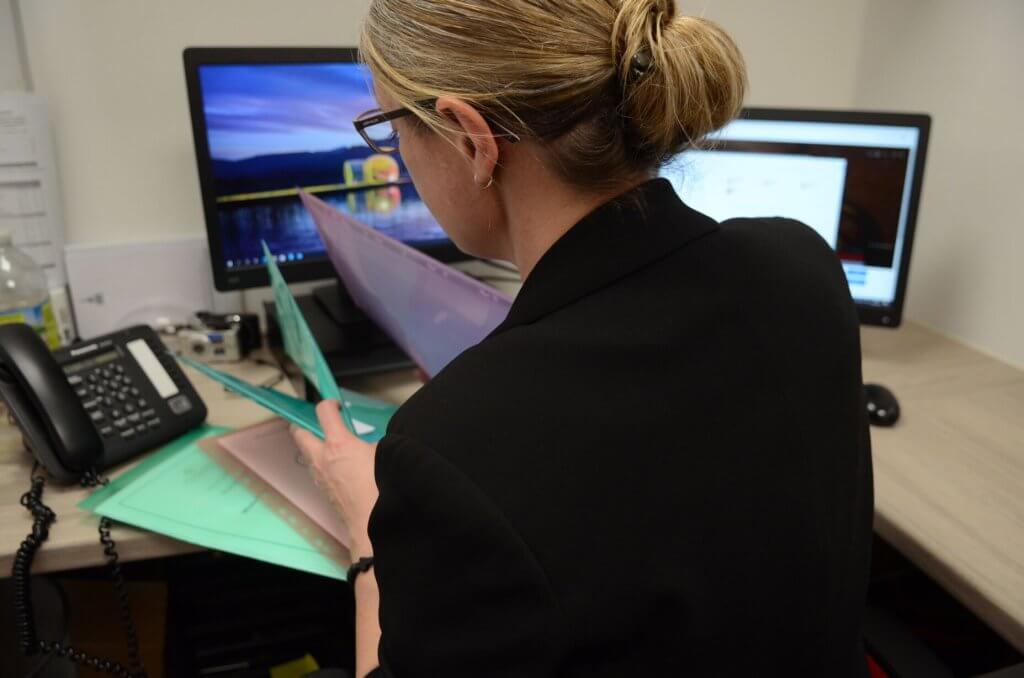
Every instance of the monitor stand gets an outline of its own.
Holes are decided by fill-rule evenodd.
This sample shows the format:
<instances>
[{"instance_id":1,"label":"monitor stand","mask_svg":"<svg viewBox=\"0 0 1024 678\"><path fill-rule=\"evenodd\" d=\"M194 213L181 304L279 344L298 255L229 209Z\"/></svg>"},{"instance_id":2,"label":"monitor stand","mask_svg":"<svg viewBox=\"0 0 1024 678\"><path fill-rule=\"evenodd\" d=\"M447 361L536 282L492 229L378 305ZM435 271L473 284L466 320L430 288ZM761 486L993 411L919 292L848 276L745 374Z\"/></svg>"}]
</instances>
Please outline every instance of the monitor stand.
<instances>
[{"instance_id":1,"label":"monitor stand","mask_svg":"<svg viewBox=\"0 0 1024 678\"><path fill-rule=\"evenodd\" d=\"M410 368L415 366L408 356L355 305L344 286L340 281L315 289L311 295L297 297L296 301L336 380L351 377ZM273 303L268 303L266 307L270 336L279 335Z\"/></svg>"}]
</instances>

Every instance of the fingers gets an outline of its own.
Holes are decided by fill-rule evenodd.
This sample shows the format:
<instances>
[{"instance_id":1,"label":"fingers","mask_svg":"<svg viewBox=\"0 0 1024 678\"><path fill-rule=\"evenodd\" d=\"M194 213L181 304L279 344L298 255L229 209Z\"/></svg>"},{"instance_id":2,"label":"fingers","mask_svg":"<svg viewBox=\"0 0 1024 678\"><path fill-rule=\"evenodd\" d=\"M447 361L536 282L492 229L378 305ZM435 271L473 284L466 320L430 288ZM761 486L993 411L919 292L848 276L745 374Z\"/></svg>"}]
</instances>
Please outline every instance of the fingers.
<instances>
[{"instance_id":1,"label":"fingers","mask_svg":"<svg viewBox=\"0 0 1024 678\"><path fill-rule=\"evenodd\" d=\"M335 400L324 400L319 403L316 409L317 415L326 439L343 440L352 437L353 434L346 428L340 413L340 403Z\"/></svg>"}]
</instances>

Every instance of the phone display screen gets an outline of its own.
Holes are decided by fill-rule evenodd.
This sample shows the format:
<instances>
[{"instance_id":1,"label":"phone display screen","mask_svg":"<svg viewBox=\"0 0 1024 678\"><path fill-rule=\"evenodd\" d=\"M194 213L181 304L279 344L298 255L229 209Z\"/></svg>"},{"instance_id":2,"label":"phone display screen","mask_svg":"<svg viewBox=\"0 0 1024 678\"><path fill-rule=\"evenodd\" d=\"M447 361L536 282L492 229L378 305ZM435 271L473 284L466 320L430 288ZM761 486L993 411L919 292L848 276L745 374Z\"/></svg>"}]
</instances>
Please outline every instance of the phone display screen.
<instances>
[{"instance_id":1,"label":"phone display screen","mask_svg":"<svg viewBox=\"0 0 1024 678\"><path fill-rule=\"evenodd\" d=\"M112 362L118 359L120 355L116 348L103 353L92 355L85 359L69 364L63 366L64 372L69 375Z\"/></svg>"}]
</instances>

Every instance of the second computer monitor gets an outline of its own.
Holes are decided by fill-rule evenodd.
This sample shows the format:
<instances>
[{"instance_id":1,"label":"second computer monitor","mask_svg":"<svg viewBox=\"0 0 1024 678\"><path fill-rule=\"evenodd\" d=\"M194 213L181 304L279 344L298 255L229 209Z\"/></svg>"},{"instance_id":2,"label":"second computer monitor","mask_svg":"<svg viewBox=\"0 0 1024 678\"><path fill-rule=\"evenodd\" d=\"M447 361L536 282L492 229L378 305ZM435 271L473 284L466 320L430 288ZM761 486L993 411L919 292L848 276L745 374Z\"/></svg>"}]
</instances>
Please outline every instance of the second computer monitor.
<instances>
[{"instance_id":1,"label":"second computer monitor","mask_svg":"<svg viewBox=\"0 0 1024 678\"><path fill-rule=\"evenodd\" d=\"M785 217L800 220L814 229L838 252L863 323L894 327L900 325L929 135L929 116L851 112L750 109L711 140L708 150L688 151L661 171L689 206L720 220L739 217Z\"/></svg>"}]
</instances>

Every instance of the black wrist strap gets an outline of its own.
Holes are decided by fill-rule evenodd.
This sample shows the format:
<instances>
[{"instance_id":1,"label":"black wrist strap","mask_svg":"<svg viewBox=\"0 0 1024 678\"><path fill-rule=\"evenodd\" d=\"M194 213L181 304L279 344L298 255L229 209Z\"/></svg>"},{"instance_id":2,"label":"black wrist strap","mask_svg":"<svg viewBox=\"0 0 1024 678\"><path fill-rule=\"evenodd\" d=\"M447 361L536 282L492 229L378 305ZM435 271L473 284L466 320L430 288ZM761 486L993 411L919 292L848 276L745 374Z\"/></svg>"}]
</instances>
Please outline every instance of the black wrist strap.
<instances>
[{"instance_id":1,"label":"black wrist strap","mask_svg":"<svg viewBox=\"0 0 1024 678\"><path fill-rule=\"evenodd\" d=\"M366 557L358 560L349 567L347 574L347 581L354 587L355 581L358 576L366 572L373 567L374 563L373 557Z\"/></svg>"}]
</instances>

